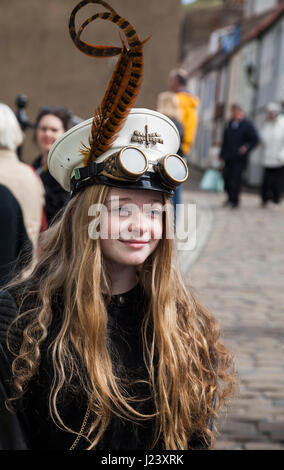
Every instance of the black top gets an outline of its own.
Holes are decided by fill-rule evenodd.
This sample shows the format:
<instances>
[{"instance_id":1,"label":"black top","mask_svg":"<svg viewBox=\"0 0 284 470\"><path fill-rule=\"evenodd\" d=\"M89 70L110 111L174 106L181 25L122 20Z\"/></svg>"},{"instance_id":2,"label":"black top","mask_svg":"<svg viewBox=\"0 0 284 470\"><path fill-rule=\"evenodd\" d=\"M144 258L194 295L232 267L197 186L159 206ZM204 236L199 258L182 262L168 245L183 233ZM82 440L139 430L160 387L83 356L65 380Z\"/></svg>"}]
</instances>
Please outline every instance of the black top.
<instances>
[{"instance_id":1,"label":"black top","mask_svg":"<svg viewBox=\"0 0 284 470\"><path fill-rule=\"evenodd\" d=\"M8 188L4 185L0 185L0 222L1 226L0 233L0 287L10 280L14 272L16 265L16 261L20 255L29 255L28 261L32 253L32 246L27 234L24 222L21 208L17 200Z\"/></svg>"},{"instance_id":2,"label":"black top","mask_svg":"<svg viewBox=\"0 0 284 470\"><path fill-rule=\"evenodd\" d=\"M220 155L221 158L226 161L234 161L245 162L248 155L257 144L259 140L258 134L255 128L251 122L247 119L243 119L240 121L236 121L230 120L226 127L224 131L222 145ZM240 149L243 145L247 145L247 151L244 155L240 153Z\"/></svg>"},{"instance_id":3,"label":"black top","mask_svg":"<svg viewBox=\"0 0 284 470\"><path fill-rule=\"evenodd\" d=\"M50 173L48 169L44 170L41 169L41 161L42 157L40 156L34 161L33 166L38 173L41 179L45 189L45 211L47 218L49 226L56 215L67 203L70 199L70 193L64 190L60 184L53 177Z\"/></svg>"},{"instance_id":4,"label":"black top","mask_svg":"<svg viewBox=\"0 0 284 470\"><path fill-rule=\"evenodd\" d=\"M142 289L139 285L126 293L112 296L108 309L109 318L108 329L108 345L115 371L127 383L126 390L131 396L140 399L131 406L145 414L149 414L154 411L154 406L149 385L145 383L137 383L137 380L147 380L148 375L146 367L143 361L141 327L147 304ZM16 449L20 448L54 450L68 450L74 442L76 436L57 427L50 418L48 407L48 393L52 379L53 369L50 356L47 347L55 333L58 326L53 325L49 335L42 348L40 368L37 376L32 380L26 393L19 403L17 416L5 411L4 427L0 424L0 449ZM95 450L150 450L153 439L154 420L134 422L114 416ZM5 345L5 338L7 325L16 314L17 308L14 300L9 292L5 291L0 294L0 348L0 377L2 377L2 399L9 394L9 369L11 359ZM60 396L62 404L57 406L65 424L79 432L87 409L87 399L78 389L75 378L72 383L73 389L69 388ZM86 450L87 444L85 438L81 438L75 450ZM201 442L196 439L191 439L191 445L195 448L204 448ZM162 450L164 446L160 442L154 450ZM15 331L15 342L19 340Z\"/></svg>"}]
</instances>

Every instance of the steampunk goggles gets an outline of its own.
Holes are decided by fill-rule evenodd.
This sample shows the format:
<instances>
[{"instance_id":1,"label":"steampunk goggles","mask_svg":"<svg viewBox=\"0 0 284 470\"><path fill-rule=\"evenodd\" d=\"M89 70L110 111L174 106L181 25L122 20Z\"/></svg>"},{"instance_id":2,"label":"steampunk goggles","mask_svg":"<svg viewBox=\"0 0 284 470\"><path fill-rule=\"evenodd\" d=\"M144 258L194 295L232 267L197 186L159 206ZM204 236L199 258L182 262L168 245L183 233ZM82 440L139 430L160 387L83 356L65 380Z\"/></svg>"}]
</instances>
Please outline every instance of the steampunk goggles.
<instances>
[{"instance_id":1,"label":"steampunk goggles","mask_svg":"<svg viewBox=\"0 0 284 470\"><path fill-rule=\"evenodd\" d=\"M144 152L140 148L133 146L127 146L109 156L103 162L91 162L87 167L75 168L72 184L74 190L79 183L81 188L84 181L88 184L88 180L95 178L105 183L106 179L115 180L117 183L122 182L136 183L140 180L147 174L154 173L149 171L149 165L151 164L155 174L159 179L162 186L170 192L176 189L176 187L185 181L188 176L188 169L184 160L178 154L167 154L157 160L150 160Z\"/></svg>"}]
</instances>

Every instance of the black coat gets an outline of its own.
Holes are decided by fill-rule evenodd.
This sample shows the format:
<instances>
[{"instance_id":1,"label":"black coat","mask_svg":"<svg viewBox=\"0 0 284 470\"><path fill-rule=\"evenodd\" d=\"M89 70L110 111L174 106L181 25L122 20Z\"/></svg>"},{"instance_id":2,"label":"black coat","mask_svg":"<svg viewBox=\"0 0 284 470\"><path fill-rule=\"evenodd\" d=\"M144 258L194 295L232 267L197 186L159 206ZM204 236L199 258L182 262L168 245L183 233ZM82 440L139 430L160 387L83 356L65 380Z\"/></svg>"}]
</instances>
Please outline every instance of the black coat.
<instances>
[{"instance_id":1,"label":"black coat","mask_svg":"<svg viewBox=\"0 0 284 470\"><path fill-rule=\"evenodd\" d=\"M53 370L51 358L47 348L56 332L60 318L62 306L53 304L53 310L54 316L49 335L41 348L41 361L38 376L31 381L28 390L17 406L17 415L4 410L3 401L11 394L10 371L11 357L5 344L7 326L17 314L17 307L15 301L16 295L12 296L10 292L4 291L0 294L0 363L1 394L0 401L4 417L0 422L0 449L68 450L77 437L57 427L50 418L48 407L48 391L52 382ZM109 321L108 328L109 348L114 366L120 377L127 377L130 383L127 387L128 393L143 400L132 405L142 413L150 413L154 411L153 400L147 383L137 383L138 379L147 379L148 373L143 359L142 348L141 325L147 304L141 288L138 286L125 294L113 296L108 307ZM151 418L139 424L114 416L95 450L144 450L149 449L153 438L154 422ZM81 392L74 378L72 384L75 388L66 389L62 397L62 403L59 409L65 423L73 429L80 430L86 412L87 404L86 398ZM194 448L199 449L207 447L195 436L190 441L190 445ZM21 331L14 329L11 336L13 344L20 344ZM81 450L87 447L85 439L81 438L75 450ZM154 450L163 450L162 443L158 443Z\"/></svg>"},{"instance_id":2,"label":"black coat","mask_svg":"<svg viewBox=\"0 0 284 470\"><path fill-rule=\"evenodd\" d=\"M27 255L29 261L32 255L32 245L27 234L24 222L21 208L17 200L8 188L4 185L0 185L0 287L10 280L16 267L17 260L21 264L20 257Z\"/></svg>"},{"instance_id":3,"label":"black coat","mask_svg":"<svg viewBox=\"0 0 284 470\"><path fill-rule=\"evenodd\" d=\"M255 128L251 122L247 119L243 119L237 123L236 121L230 120L226 127L224 131L222 145L221 149L220 156L226 163L231 161L235 162L246 163L248 155L257 144L259 140L258 134ZM240 149L244 144L247 148L247 151L243 154L240 153Z\"/></svg>"}]
</instances>

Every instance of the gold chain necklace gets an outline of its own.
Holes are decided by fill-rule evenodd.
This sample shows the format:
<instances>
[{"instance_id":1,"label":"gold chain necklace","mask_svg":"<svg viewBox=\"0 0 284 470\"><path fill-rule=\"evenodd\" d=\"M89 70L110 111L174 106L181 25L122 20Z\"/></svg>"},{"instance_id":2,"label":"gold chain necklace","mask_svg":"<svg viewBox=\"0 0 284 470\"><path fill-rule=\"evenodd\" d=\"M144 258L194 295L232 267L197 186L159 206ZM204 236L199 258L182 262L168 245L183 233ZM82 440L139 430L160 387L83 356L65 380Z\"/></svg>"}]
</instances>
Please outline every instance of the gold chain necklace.
<instances>
[{"instance_id":1,"label":"gold chain necklace","mask_svg":"<svg viewBox=\"0 0 284 470\"><path fill-rule=\"evenodd\" d=\"M87 410L85 414L83 422L79 432L75 440L72 445L69 449L70 450L74 450L76 447L78 443L83 435L90 413L90 407L88 404Z\"/></svg>"}]
</instances>

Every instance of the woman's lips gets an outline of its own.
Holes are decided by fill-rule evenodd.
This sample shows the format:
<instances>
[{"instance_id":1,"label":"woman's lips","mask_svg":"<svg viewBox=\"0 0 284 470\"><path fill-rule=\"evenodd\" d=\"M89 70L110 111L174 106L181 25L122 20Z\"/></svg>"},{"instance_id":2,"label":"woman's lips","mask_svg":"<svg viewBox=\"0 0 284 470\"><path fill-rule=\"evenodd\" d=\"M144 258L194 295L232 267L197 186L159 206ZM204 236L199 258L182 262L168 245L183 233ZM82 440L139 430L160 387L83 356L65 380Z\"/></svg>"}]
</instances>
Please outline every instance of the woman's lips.
<instances>
[{"instance_id":1,"label":"woman's lips","mask_svg":"<svg viewBox=\"0 0 284 470\"><path fill-rule=\"evenodd\" d=\"M118 240L128 246L132 247L133 248L142 248L144 246L149 243L149 241L133 240Z\"/></svg>"}]
</instances>

